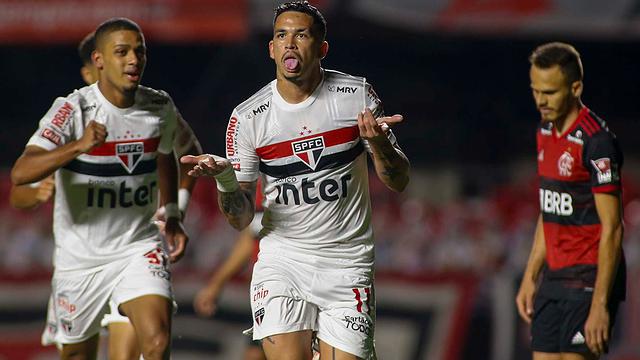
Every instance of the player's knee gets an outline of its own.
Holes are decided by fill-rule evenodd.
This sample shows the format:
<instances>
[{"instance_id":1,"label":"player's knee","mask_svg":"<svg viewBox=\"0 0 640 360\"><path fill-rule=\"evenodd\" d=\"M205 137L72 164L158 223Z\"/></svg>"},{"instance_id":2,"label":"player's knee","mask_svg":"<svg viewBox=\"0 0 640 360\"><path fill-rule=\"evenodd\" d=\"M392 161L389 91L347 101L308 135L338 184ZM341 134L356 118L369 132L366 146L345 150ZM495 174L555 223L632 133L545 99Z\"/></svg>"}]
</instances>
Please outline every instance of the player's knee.
<instances>
[{"instance_id":1,"label":"player's knee","mask_svg":"<svg viewBox=\"0 0 640 360\"><path fill-rule=\"evenodd\" d=\"M144 337L142 348L143 357L147 360L164 359L169 352L170 336L168 332L159 331Z\"/></svg>"}]
</instances>

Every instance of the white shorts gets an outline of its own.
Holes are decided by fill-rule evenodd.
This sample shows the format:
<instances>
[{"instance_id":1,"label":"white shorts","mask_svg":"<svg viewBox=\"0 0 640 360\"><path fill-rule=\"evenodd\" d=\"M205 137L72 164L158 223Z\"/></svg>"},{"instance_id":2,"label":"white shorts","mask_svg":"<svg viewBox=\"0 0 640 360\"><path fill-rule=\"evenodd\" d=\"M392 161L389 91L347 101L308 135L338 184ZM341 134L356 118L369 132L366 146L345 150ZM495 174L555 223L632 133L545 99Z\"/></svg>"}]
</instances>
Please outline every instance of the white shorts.
<instances>
[{"instance_id":1,"label":"white shorts","mask_svg":"<svg viewBox=\"0 0 640 360\"><path fill-rule=\"evenodd\" d=\"M171 274L167 255L160 247L147 251L141 251L138 255L126 258L101 267L94 272L80 275L54 274L46 329L42 337L43 344L69 344L82 342L100 332L102 318L109 312L108 302L113 301L116 311L120 304L144 295L157 295L172 299L172 291L170 281Z\"/></svg>"},{"instance_id":2,"label":"white shorts","mask_svg":"<svg viewBox=\"0 0 640 360\"><path fill-rule=\"evenodd\" d=\"M304 330L317 331L317 338L338 349L365 359L370 358L374 352L375 300L373 288L373 271L369 268L340 268L320 264L314 259L308 256L261 255L254 267L250 291L253 320L253 339L258 340L273 335Z\"/></svg>"}]
</instances>

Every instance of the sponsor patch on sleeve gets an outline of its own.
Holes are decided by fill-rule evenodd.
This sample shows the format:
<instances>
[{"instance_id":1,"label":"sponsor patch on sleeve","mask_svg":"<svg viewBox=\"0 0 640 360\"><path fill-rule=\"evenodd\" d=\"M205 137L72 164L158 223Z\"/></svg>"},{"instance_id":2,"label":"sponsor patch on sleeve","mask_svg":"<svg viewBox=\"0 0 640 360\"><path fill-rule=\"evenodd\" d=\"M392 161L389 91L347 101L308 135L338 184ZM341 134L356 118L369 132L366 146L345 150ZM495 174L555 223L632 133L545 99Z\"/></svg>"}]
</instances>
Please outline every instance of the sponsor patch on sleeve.
<instances>
[{"instance_id":1,"label":"sponsor patch on sleeve","mask_svg":"<svg viewBox=\"0 0 640 360\"><path fill-rule=\"evenodd\" d=\"M592 165L597 173L597 180L599 184L604 184L613 182L618 180L618 175L616 172L615 165L612 165L610 158L599 158L601 159L591 160Z\"/></svg>"},{"instance_id":2,"label":"sponsor patch on sleeve","mask_svg":"<svg viewBox=\"0 0 640 360\"><path fill-rule=\"evenodd\" d=\"M41 137L46 139L58 146L61 144L61 137L54 131L48 128L45 128L40 134Z\"/></svg>"},{"instance_id":3,"label":"sponsor patch on sleeve","mask_svg":"<svg viewBox=\"0 0 640 360\"><path fill-rule=\"evenodd\" d=\"M65 102L58 110L51 121L51 125L52 124L60 129L63 129L74 110L72 105L68 102Z\"/></svg>"}]
</instances>

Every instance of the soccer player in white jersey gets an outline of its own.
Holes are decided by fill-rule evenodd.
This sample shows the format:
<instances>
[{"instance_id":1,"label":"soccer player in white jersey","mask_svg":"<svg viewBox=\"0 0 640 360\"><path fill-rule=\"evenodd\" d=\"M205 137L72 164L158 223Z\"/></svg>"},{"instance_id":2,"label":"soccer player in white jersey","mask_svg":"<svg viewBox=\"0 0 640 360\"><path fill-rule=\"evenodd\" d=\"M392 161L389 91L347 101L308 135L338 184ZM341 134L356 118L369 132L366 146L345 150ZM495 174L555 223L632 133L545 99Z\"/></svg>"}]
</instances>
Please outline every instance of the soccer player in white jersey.
<instances>
[{"instance_id":1,"label":"soccer player in white jersey","mask_svg":"<svg viewBox=\"0 0 640 360\"><path fill-rule=\"evenodd\" d=\"M109 298L119 305L119 310L129 317L136 331L137 342L145 359L169 359L172 295L167 260L176 261L182 257L188 240L181 223L177 200L177 170L172 148L177 116L174 104L166 93L139 86L146 61L146 49L141 29L129 19L110 19L96 29L96 51L91 56L100 73L100 81L55 101L12 169L12 180L15 185L33 183L55 172L56 192L54 215L54 233L56 244L52 285L57 323L56 342L62 344L62 359L95 359L101 319L108 309ZM165 204L167 219L165 229L168 253L161 242L158 230L151 220L158 204L157 193L158 188Z\"/></svg>"},{"instance_id":2,"label":"soccer player in white jersey","mask_svg":"<svg viewBox=\"0 0 640 360\"><path fill-rule=\"evenodd\" d=\"M409 180L409 163L387 126L403 121L401 115L383 117L380 100L365 79L323 69L320 63L327 53L326 24L318 10L306 2L288 2L275 9L273 38L269 43L269 54L276 64L276 79L233 110L226 134L226 159L209 155L182 157L181 162L194 164L191 176L214 176L217 182L220 208L234 227L242 230L252 219L256 181L260 177L266 199L259 258L254 268L250 292L254 323L254 339L261 339L268 359L309 359L313 333L317 331L322 359L367 359L375 356L373 343L375 319L374 278L374 251L368 183L366 150L370 154L378 177L390 189L402 192Z\"/></svg>"}]
</instances>

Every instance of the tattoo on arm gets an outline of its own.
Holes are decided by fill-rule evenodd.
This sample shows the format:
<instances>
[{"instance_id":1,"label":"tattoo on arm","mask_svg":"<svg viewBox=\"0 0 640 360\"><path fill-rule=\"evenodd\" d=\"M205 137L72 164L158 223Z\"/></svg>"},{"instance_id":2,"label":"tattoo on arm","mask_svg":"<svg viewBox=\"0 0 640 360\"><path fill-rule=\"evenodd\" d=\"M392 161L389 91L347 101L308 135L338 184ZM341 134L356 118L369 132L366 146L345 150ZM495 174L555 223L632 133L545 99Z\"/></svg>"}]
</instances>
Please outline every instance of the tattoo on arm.
<instances>
[{"instance_id":1,"label":"tattoo on arm","mask_svg":"<svg viewBox=\"0 0 640 360\"><path fill-rule=\"evenodd\" d=\"M224 213L231 216L238 216L246 211L245 202L245 196L241 192L235 191L236 192L226 193L222 192L220 196L220 201L221 207Z\"/></svg>"},{"instance_id":2,"label":"tattoo on arm","mask_svg":"<svg viewBox=\"0 0 640 360\"><path fill-rule=\"evenodd\" d=\"M271 337L267 337L262 340L265 341L265 340L274 345L275 343L275 342Z\"/></svg>"}]
</instances>

